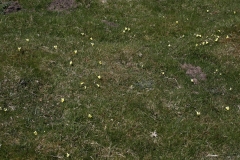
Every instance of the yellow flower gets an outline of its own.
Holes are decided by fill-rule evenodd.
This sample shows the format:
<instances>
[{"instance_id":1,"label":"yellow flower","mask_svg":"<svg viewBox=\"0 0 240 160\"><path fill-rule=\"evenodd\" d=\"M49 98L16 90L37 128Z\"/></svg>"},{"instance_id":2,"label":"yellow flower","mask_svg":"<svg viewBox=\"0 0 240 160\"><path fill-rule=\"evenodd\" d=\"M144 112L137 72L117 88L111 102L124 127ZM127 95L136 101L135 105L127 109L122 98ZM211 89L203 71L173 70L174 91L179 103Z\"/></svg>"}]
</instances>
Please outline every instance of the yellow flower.
<instances>
[{"instance_id":1,"label":"yellow flower","mask_svg":"<svg viewBox=\"0 0 240 160\"><path fill-rule=\"evenodd\" d=\"M90 39L91 40L93 40L92 36Z\"/></svg>"},{"instance_id":2,"label":"yellow flower","mask_svg":"<svg viewBox=\"0 0 240 160\"><path fill-rule=\"evenodd\" d=\"M126 28L125 26L125 31L128 30L127 26Z\"/></svg>"},{"instance_id":3,"label":"yellow flower","mask_svg":"<svg viewBox=\"0 0 240 160\"><path fill-rule=\"evenodd\" d=\"M65 101L64 98L61 98L61 102L63 103Z\"/></svg>"},{"instance_id":4,"label":"yellow flower","mask_svg":"<svg viewBox=\"0 0 240 160\"><path fill-rule=\"evenodd\" d=\"M207 14L209 11L210 10L207 10Z\"/></svg>"},{"instance_id":5,"label":"yellow flower","mask_svg":"<svg viewBox=\"0 0 240 160\"><path fill-rule=\"evenodd\" d=\"M92 46L94 46L94 43L91 43Z\"/></svg>"},{"instance_id":6,"label":"yellow flower","mask_svg":"<svg viewBox=\"0 0 240 160\"><path fill-rule=\"evenodd\" d=\"M215 40L217 43L218 39L218 38L216 38Z\"/></svg>"},{"instance_id":7,"label":"yellow flower","mask_svg":"<svg viewBox=\"0 0 240 160\"><path fill-rule=\"evenodd\" d=\"M88 114L88 118L92 118L92 115L90 114Z\"/></svg>"},{"instance_id":8,"label":"yellow flower","mask_svg":"<svg viewBox=\"0 0 240 160\"><path fill-rule=\"evenodd\" d=\"M130 28L127 28L128 31L130 31Z\"/></svg>"},{"instance_id":9,"label":"yellow flower","mask_svg":"<svg viewBox=\"0 0 240 160\"><path fill-rule=\"evenodd\" d=\"M22 50L21 49L21 47L18 47L18 51Z\"/></svg>"},{"instance_id":10,"label":"yellow flower","mask_svg":"<svg viewBox=\"0 0 240 160\"><path fill-rule=\"evenodd\" d=\"M227 110L229 110L230 109L228 105L227 107L224 108Z\"/></svg>"},{"instance_id":11,"label":"yellow flower","mask_svg":"<svg viewBox=\"0 0 240 160\"><path fill-rule=\"evenodd\" d=\"M80 82L81 85L85 84L83 83L85 82Z\"/></svg>"},{"instance_id":12,"label":"yellow flower","mask_svg":"<svg viewBox=\"0 0 240 160\"><path fill-rule=\"evenodd\" d=\"M73 65L73 62L71 61L68 63L71 65Z\"/></svg>"},{"instance_id":13,"label":"yellow flower","mask_svg":"<svg viewBox=\"0 0 240 160\"><path fill-rule=\"evenodd\" d=\"M83 36L86 34L82 33L80 34Z\"/></svg>"},{"instance_id":14,"label":"yellow flower","mask_svg":"<svg viewBox=\"0 0 240 160\"><path fill-rule=\"evenodd\" d=\"M96 84L99 89L100 87L100 85L98 84Z\"/></svg>"},{"instance_id":15,"label":"yellow flower","mask_svg":"<svg viewBox=\"0 0 240 160\"><path fill-rule=\"evenodd\" d=\"M196 34L196 38L197 37L201 38L202 36L200 34Z\"/></svg>"},{"instance_id":16,"label":"yellow flower","mask_svg":"<svg viewBox=\"0 0 240 160\"><path fill-rule=\"evenodd\" d=\"M169 44L168 47L171 47L171 44Z\"/></svg>"},{"instance_id":17,"label":"yellow flower","mask_svg":"<svg viewBox=\"0 0 240 160\"><path fill-rule=\"evenodd\" d=\"M69 157L71 155L68 153L67 152L66 157Z\"/></svg>"},{"instance_id":18,"label":"yellow flower","mask_svg":"<svg viewBox=\"0 0 240 160\"><path fill-rule=\"evenodd\" d=\"M29 39L26 39L27 42L29 42Z\"/></svg>"},{"instance_id":19,"label":"yellow flower","mask_svg":"<svg viewBox=\"0 0 240 160\"><path fill-rule=\"evenodd\" d=\"M162 75L166 74L164 73L166 72L161 72Z\"/></svg>"},{"instance_id":20,"label":"yellow flower","mask_svg":"<svg viewBox=\"0 0 240 160\"><path fill-rule=\"evenodd\" d=\"M226 38L227 39L230 37L227 35Z\"/></svg>"},{"instance_id":21,"label":"yellow flower","mask_svg":"<svg viewBox=\"0 0 240 160\"><path fill-rule=\"evenodd\" d=\"M74 53L77 54L77 50L74 50Z\"/></svg>"},{"instance_id":22,"label":"yellow flower","mask_svg":"<svg viewBox=\"0 0 240 160\"><path fill-rule=\"evenodd\" d=\"M197 116L200 116L202 114L200 112L196 111Z\"/></svg>"},{"instance_id":23,"label":"yellow flower","mask_svg":"<svg viewBox=\"0 0 240 160\"><path fill-rule=\"evenodd\" d=\"M232 12L235 14L236 14L236 11Z\"/></svg>"},{"instance_id":24,"label":"yellow flower","mask_svg":"<svg viewBox=\"0 0 240 160\"><path fill-rule=\"evenodd\" d=\"M35 134L33 135L37 135L38 134L37 131L32 132Z\"/></svg>"},{"instance_id":25,"label":"yellow flower","mask_svg":"<svg viewBox=\"0 0 240 160\"><path fill-rule=\"evenodd\" d=\"M54 45L54 49L57 49L57 45Z\"/></svg>"},{"instance_id":26,"label":"yellow flower","mask_svg":"<svg viewBox=\"0 0 240 160\"><path fill-rule=\"evenodd\" d=\"M230 86L229 90L231 91L232 89Z\"/></svg>"},{"instance_id":27,"label":"yellow flower","mask_svg":"<svg viewBox=\"0 0 240 160\"><path fill-rule=\"evenodd\" d=\"M101 76L99 74L98 79L101 79Z\"/></svg>"},{"instance_id":28,"label":"yellow flower","mask_svg":"<svg viewBox=\"0 0 240 160\"><path fill-rule=\"evenodd\" d=\"M85 87L84 85L84 89L87 89L86 85Z\"/></svg>"},{"instance_id":29,"label":"yellow flower","mask_svg":"<svg viewBox=\"0 0 240 160\"><path fill-rule=\"evenodd\" d=\"M178 21L176 21L176 24L178 24Z\"/></svg>"},{"instance_id":30,"label":"yellow flower","mask_svg":"<svg viewBox=\"0 0 240 160\"><path fill-rule=\"evenodd\" d=\"M102 61L99 61L99 64L102 65Z\"/></svg>"}]
</instances>

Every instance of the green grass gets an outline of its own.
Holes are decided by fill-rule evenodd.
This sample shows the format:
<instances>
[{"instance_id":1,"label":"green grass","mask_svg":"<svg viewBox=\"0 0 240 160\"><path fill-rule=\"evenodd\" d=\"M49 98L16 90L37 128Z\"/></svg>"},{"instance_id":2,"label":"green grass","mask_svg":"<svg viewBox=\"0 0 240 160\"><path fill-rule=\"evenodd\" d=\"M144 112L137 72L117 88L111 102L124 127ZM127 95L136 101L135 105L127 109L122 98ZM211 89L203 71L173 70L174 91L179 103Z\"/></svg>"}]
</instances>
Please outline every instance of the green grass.
<instances>
[{"instance_id":1,"label":"green grass","mask_svg":"<svg viewBox=\"0 0 240 160\"><path fill-rule=\"evenodd\" d=\"M23 0L19 1L23 8L20 12L0 16L0 126L0 159L89 159L240 159L240 123L239 119L240 109L240 60L239 56L240 22L240 1L236 0L201 1L195 0L166 1L124 0L119 1L109 0L104 4L97 0L78 0L81 4L75 9L63 12L53 12L45 10L50 0L40 1L36 0L30 1ZM206 81L201 81L197 84L192 83L191 79L181 67L185 63L200 67L207 76ZM150 137L155 130L157 137ZM104 22L114 22L113 26ZM131 29L124 33L125 27ZM207 155L219 155L216 158ZM60 98L64 98L63 104Z\"/></svg>"}]
</instances>

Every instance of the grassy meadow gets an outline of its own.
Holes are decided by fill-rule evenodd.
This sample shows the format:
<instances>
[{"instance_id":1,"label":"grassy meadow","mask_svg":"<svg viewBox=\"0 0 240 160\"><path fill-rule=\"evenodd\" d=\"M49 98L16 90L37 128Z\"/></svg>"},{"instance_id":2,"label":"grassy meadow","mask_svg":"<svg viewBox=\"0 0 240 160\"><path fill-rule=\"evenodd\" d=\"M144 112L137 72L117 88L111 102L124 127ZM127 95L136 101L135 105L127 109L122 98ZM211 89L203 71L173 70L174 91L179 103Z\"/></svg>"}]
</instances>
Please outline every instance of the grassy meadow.
<instances>
[{"instance_id":1,"label":"grassy meadow","mask_svg":"<svg viewBox=\"0 0 240 160\"><path fill-rule=\"evenodd\" d=\"M0 160L67 159L75 160L86 159L141 159L148 160L169 159L176 160L207 159L230 160L240 159L240 23L240 0L234 0L122 0L78 0L79 4L76 8L60 12L46 10L52 0L18 0L22 8L19 12L4 15L0 13L0 156Z\"/></svg>"}]
</instances>

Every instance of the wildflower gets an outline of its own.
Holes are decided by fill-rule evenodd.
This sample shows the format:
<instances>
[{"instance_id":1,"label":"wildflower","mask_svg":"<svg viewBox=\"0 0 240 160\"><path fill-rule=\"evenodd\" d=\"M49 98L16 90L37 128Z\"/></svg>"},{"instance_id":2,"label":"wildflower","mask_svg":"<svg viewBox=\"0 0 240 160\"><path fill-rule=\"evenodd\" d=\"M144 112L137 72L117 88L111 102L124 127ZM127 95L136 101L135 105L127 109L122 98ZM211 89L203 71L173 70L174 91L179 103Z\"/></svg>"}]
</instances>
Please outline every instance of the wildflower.
<instances>
[{"instance_id":1,"label":"wildflower","mask_svg":"<svg viewBox=\"0 0 240 160\"><path fill-rule=\"evenodd\" d=\"M230 86L229 90L231 91L232 89Z\"/></svg>"},{"instance_id":2,"label":"wildflower","mask_svg":"<svg viewBox=\"0 0 240 160\"><path fill-rule=\"evenodd\" d=\"M100 85L98 84L96 84L99 89L100 87Z\"/></svg>"},{"instance_id":3,"label":"wildflower","mask_svg":"<svg viewBox=\"0 0 240 160\"><path fill-rule=\"evenodd\" d=\"M236 11L232 12L235 14L236 14Z\"/></svg>"},{"instance_id":4,"label":"wildflower","mask_svg":"<svg viewBox=\"0 0 240 160\"><path fill-rule=\"evenodd\" d=\"M82 33L80 34L83 36L86 34Z\"/></svg>"},{"instance_id":5,"label":"wildflower","mask_svg":"<svg viewBox=\"0 0 240 160\"><path fill-rule=\"evenodd\" d=\"M210 10L207 10L207 14L209 11Z\"/></svg>"},{"instance_id":6,"label":"wildflower","mask_svg":"<svg viewBox=\"0 0 240 160\"><path fill-rule=\"evenodd\" d=\"M37 131L32 132L35 134L33 135L37 135L38 134Z\"/></svg>"},{"instance_id":7,"label":"wildflower","mask_svg":"<svg viewBox=\"0 0 240 160\"><path fill-rule=\"evenodd\" d=\"M26 39L27 42L29 42L29 39Z\"/></svg>"},{"instance_id":8,"label":"wildflower","mask_svg":"<svg viewBox=\"0 0 240 160\"><path fill-rule=\"evenodd\" d=\"M218 30L219 34L221 31L222 30Z\"/></svg>"},{"instance_id":9,"label":"wildflower","mask_svg":"<svg viewBox=\"0 0 240 160\"><path fill-rule=\"evenodd\" d=\"M102 65L102 61L99 61L99 64Z\"/></svg>"},{"instance_id":10,"label":"wildflower","mask_svg":"<svg viewBox=\"0 0 240 160\"><path fill-rule=\"evenodd\" d=\"M194 45L197 47L198 45L199 44Z\"/></svg>"},{"instance_id":11,"label":"wildflower","mask_svg":"<svg viewBox=\"0 0 240 160\"><path fill-rule=\"evenodd\" d=\"M68 153L67 152L66 157L69 157L71 155Z\"/></svg>"},{"instance_id":12,"label":"wildflower","mask_svg":"<svg viewBox=\"0 0 240 160\"><path fill-rule=\"evenodd\" d=\"M152 131L150 136L153 138L156 138L157 136L157 134L155 130L153 133Z\"/></svg>"},{"instance_id":13,"label":"wildflower","mask_svg":"<svg viewBox=\"0 0 240 160\"><path fill-rule=\"evenodd\" d=\"M77 50L74 50L74 53L77 54Z\"/></svg>"},{"instance_id":14,"label":"wildflower","mask_svg":"<svg viewBox=\"0 0 240 160\"><path fill-rule=\"evenodd\" d=\"M210 42L206 41L205 41L206 45Z\"/></svg>"},{"instance_id":15,"label":"wildflower","mask_svg":"<svg viewBox=\"0 0 240 160\"><path fill-rule=\"evenodd\" d=\"M191 79L191 82L194 82L194 79Z\"/></svg>"},{"instance_id":16,"label":"wildflower","mask_svg":"<svg viewBox=\"0 0 240 160\"><path fill-rule=\"evenodd\" d=\"M200 116L202 114L200 112L196 111L197 116Z\"/></svg>"},{"instance_id":17,"label":"wildflower","mask_svg":"<svg viewBox=\"0 0 240 160\"><path fill-rule=\"evenodd\" d=\"M8 109L6 108L4 108L5 113Z\"/></svg>"},{"instance_id":18,"label":"wildflower","mask_svg":"<svg viewBox=\"0 0 240 160\"><path fill-rule=\"evenodd\" d=\"M230 37L227 35L226 38L227 39Z\"/></svg>"},{"instance_id":19,"label":"wildflower","mask_svg":"<svg viewBox=\"0 0 240 160\"><path fill-rule=\"evenodd\" d=\"M123 33L125 33L125 30L123 30Z\"/></svg>"},{"instance_id":20,"label":"wildflower","mask_svg":"<svg viewBox=\"0 0 240 160\"><path fill-rule=\"evenodd\" d=\"M54 45L54 49L57 49L57 45Z\"/></svg>"},{"instance_id":21,"label":"wildflower","mask_svg":"<svg viewBox=\"0 0 240 160\"><path fill-rule=\"evenodd\" d=\"M130 28L127 28L128 31L130 31Z\"/></svg>"},{"instance_id":22,"label":"wildflower","mask_svg":"<svg viewBox=\"0 0 240 160\"><path fill-rule=\"evenodd\" d=\"M69 64L72 65L73 65L73 62L71 60Z\"/></svg>"},{"instance_id":23,"label":"wildflower","mask_svg":"<svg viewBox=\"0 0 240 160\"><path fill-rule=\"evenodd\" d=\"M18 51L22 50L21 49L21 47L18 47Z\"/></svg>"},{"instance_id":24,"label":"wildflower","mask_svg":"<svg viewBox=\"0 0 240 160\"><path fill-rule=\"evenodd\" d=\"M61 102L63 103L65 101L64 98L61 98Z\"/></svg>"},{"instance_id":25,"label":"wildflower","mask_svg":"<svg viewBox=\"0 0 240 160\"><path fill-rule=\"evenodd\" d=\"M166 73L162 71L161 74L164 75Z\"/></svg>"},{"instance_id":26,"label":"wildflower","mask_svg":"<svg viewBox=\"0 0 240 160\"><path fill-rule=\"evenodd\" d=\"M2 107L0 107L0 110L2 110Z\"/></svg>"},{"instance_id":27,"label":"wildflower","mask_svg":"<svg viewBox=\"0 0 240 160\"><path fill-rule=\"evenodd\" d=\"M229 110L230 109L228 105L227 107L224 108L227 110Z\"/></svg>"},{"instance_id":28,"label":"wildflower","mask_svg":"<svg viewBox=\"0 0 240 160\"><path fill-rule=\"evenodd\" d=\"M176 21L176 24L178 24L178 21Z\"/></svg>"},{"instance_id":29,"label":"wildflower","mask_svg":"<svg viewBox=\"0 0 240 160\"><path fill-rule=\"evenodd\" d=\"M86 85L85 87L84 85L84 89L87 89Z\"/></svg>"},{"instance_id":30,"label":"wildflower","mask_svg":"<svg viewBox=\"0 0 240 160\"><path fill-rule=\"evenodd\" d=\"M171 44L168 44L168 47L171 47Z\"/></svg>"},{"instance_id":31,"label":"wildflower","mask_svg":"<svg viewBox=\"0 0 240 160\"><path fill-rule=\"evenodd\" d=\"M88 118L92 118L92 115L90 114L88 114Z\"/></svg>"},{"instance_id":32,"label":"wildflower","mask_svg":"<svg viewBox=\"0 0 240 160\"><path fill-rule=\"evenodd\" d=\"M129 30L127 29L129 28L125 27L125 31Z\"/></svg>"},{"instance_id":33,"label":"wildflower","mask_svg":"<svg viewBox=\"0 0 240 160\"><path fill-rule=\"evenodd\" d=\"M200 34L196 34L196 38L197 37L201 38L202 36Z\"/></svg>"},{"instance_id":34,"label":"wildflower","mask_svg":"<svg viewBox=\"0 0 240 160\"><path fill-rule=\"evenodd\" d=\"M92 36L90 39L91 40L93 40Z\"/></svg>"},{"instance_id":35,"label":"wildflower","mask_svg":"<svg viewBox=\"0 0 240 160\"><path fill-rule=\"evenodd\" d=\"M94 46L94 43L91 43L92 46Z\"/></svg>"},{"instance_id":36,"label":"wildflower","mask_svg":"<svg viewBox=\"0 0 240 160\"><path fill-rule=\"evenodd\" d=\"M129 88L132 89L134 88L132 84Z\"/></svg>"},{"instance_id":37,"label":"wildflower","mask_svg":"<svg viewBox=\"0 0 240 160\"><path fill-rule=\"evenodd\" d=\"M85 84L83 83L85 82L80 82L81 85Z\"/></svg>"},{"instance_id":38,"label":"wildflower","mask_svg":"<svg viewBox=\"0 0 240 160\"><path fill-rule=\"evenodd\" d=\"M98 79L101 79L101 76L99 74Z\"/></svg>"}]
</instances>

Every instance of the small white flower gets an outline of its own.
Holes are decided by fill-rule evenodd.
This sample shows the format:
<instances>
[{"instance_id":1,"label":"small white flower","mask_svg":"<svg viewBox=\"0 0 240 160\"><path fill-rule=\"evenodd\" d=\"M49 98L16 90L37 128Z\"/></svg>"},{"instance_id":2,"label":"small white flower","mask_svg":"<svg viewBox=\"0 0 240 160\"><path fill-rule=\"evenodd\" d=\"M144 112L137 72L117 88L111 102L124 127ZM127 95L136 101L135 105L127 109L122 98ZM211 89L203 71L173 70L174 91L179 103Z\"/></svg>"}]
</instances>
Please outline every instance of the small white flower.
<instances>
[{"instance_id":1,"label":"small white flower","mask_svg":"<svg viewBox=\"0 0 240 160\"><path fill-rule=\"evenodd\" d=\"M151 132L150 136L153 138L156 138L157 136L157 135L156 131L152 132Z\"/></svg>"}]
</instances>

